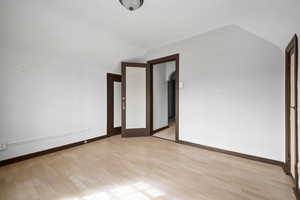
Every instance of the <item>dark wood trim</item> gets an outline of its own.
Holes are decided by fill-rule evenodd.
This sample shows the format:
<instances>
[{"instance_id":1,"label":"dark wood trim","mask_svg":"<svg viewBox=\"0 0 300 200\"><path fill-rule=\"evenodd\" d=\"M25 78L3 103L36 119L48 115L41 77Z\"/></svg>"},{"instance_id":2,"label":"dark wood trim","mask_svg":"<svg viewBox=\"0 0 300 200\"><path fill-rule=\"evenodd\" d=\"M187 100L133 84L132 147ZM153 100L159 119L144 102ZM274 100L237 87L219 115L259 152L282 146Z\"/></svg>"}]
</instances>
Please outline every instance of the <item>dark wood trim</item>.
<instances>
[{"instance_id":1,"label":"dark wood trim","mask_svg":"<svg viewBox=\"0 0 300 200\"><path fill-rule=\"evenodd\" d=\"M121 126L119 127L114 127L113 130L112 128L110 133L109 136L120 135L122 130L121 131Z\"/></svg>"},{"instance_id":2,"label":"dark wood trim","mask_svg":"<svg viewBox=\"0 0 300 200\"><path fill-rule=\"evenodd\" d=\"M290 89L290 73L291 55L294 54L295 56L295 110L296 114L295 119L296 122L298 122L298 86L297 88L298 82L298 40L297 35L294 35L294 36L288 45L285 51L285 148L286 146L285 153L286 157L285 159L284 170L286 174L291 176L295 184L295 188L297 188L293 190L296 191L295 194L298 194L299 183L298 182L299 178L298 169L298 163L299 159L298 150L298 123L296 123L295 132L296 132L295 139L295 151L296 155L295 162L295 179L292 177L291 172L291 162L290 147L291 149L290 142L290 129L291 131L290 122L290 101L291 103L290 94L291 96Z\"/></svg>"},{"instance_id":3,"label":"dark wood trim","mask_svg":"<svg viewBox=\"0 0 300 200\"><path fill-rule=\"evenodd\" d=\"M122 137L144 137L149 135L146 135L146 133L147 129L145 128L139 128L135 129L126 129L124 133L122 133Z\"/></svg>"},{"instance_id":4,"label":"dark wood trim","mask_svg":"<svg viewBox=\"0 0 300 200\"><path fill-rule=\"evenodd\" d=\"M176 60L179 56L179 54L173 54L173 55L162 57L160 58L147 61L149 63L152 65L157 64L168 62L172 61L176 61Z\"/></svg>"},{"instance_id":5,"label":"dark wood trim","mask_svg":"<svg viewBox=\"0 0 300 200\"><path fill-rule=\"evenodd\" d=\"M107 73L107 135L110 136L114 135L121 134L121 127L114 127L114 82L121 82L122 80L122 76L118 74Z\"/></svg>"},{"instance_id":6,"label":"dark wood trim","mask_svg":"<svg viewBox=\"0 0 300 200\"><path fill-rule=\"evenodd\" d=\"M146 64L145 63L141 63L127 62L122 62L122 65L128 67L138 67L145 68L146 66Z\"/></svg>"},{"instance_id":7,"label":"dark wood trim","mask_svg":"<svg viewBox=\"0 0 300 200\"><path fill-rule=\"evenodd\" d=\"M197 144L185 141L179 140L179 143L182 144L191 146L207 150L212 151L229 155L243 158L256 161L263 162L269 164L276 165L282 167L283 167L284 163L283 162L270 159L254 156L246 154L230 151L218 148L208 146L199 144Z\"/></svg>"},{"instance_id":8,"label":"dark wood trim","mask_svg":"<svg viewBox=\"0 0 300 200\"><path fill-rule=\"evenodd\" d=\"M107 77L111 78L112 81L121 82L122 80L122 76L120 74L108 73L107 72Z\"/></svg>"},{"instance_id":9,"label":"dark wood trim","mask_svg":"<svg viewBox=\"0 0 300 200\"><path fill-rule=\"evenodd\" d=\"M175 137L175 141L178 142L179 140L179 91L180 93L179 89L180 73L180 69L179 64L180 66L179 54L177 54L173 56L176 58L176 112L175 110L176 114L175 119L176 120Z\"/></svg>"},{"instance_id":10,"label":"dark wood trim","mask_svg":"<svg viewBox=\"0 0 300 200\"><path fill-rule=\"evenodd\" d=\"M124 62L122 62L121 65L122 82L121 94L122 98L122 103L121 107L122 111L122 119L121 132L122 134L125 133L126 123L126 114L124 106L125 108L126 106L126 101L123 99L126 98L126 66Z\"/></svg>"},{"instance_id":11,"label":"dark wood trim","mask_svg":"<svg viewBox=\"0 0 300 200\"><path fill-rule=\"evenodd\" d=\"M170 127L169 126L168 124L167 126L165 126L155 130L153 130L153 134L161 131Z\"/></svg>"},{"instance_id":12,"label":"dark wood trim","mask_svg":"<svg viewBox=\"0 0 300 200\"><path fill-rule=\"evenodd\" d=\"M294 187L293 189L296 199L296 200L300 200L300 192L298 188Z\"/></svg>"},{"instance_id":13,"label":"dark wood trim","mask_svg":"<svg viewBox=\"0 0 300 200\"><path fill-rule=\"evenodd\" d=\"M121 130L122 134L122 137L133 137L146 136L150 136L149 133L147 121L148 121L148 117L147 113L149 108L148 107L148 97L149 99L148 93L146 88L146 127L147 128L128 129L126 129L126 68L129 67L138 67L145 68L146 82L146 87L147 87L148 80L147 75L148 65L145 63L135 63L127 62L123 62L121 63L122 79L122 126Z\"/></svg>"},{"instance_id":14,"label":"dark wood trim","mask_svg":"<svg viewBox=\"0 0 300 200\"><path fill-rule=\"evenodd\" d=\"M97 137L89 139L82 141L77 142L53 148L41 151L28 154L13 158L5 160L0 161L0 167L5 166L11 164L29 159L36 157L41 156L59 151L60 151L71 148L88 143L89 143L103 139L107 138L109 136L105 135L103 136Z\"/></svg>"},{"instance_id":15,"label":"dark wood trim","mask_svg":"<svg viewBox=\"0 0 300 200\"><path fill-rule=\"evenodd\" d=\"M151 106L153 103L153 90L151 89L153 85L152 82L152 69L149 64L150 63L147 63L146 74L146 109L147 116L146 117L146 121L147 133L150 137L152 134L151 135L152 125L152 121L153 119L151 118L153 109L150 108L152 108Z\"/></svg>"},{"instance_id":16,"label":"dark wood trim","mask_svg":"<svg viewBox=\"0 0 300 200\"><path fill-rule=\"evenodd\" d=\"M176 110L175 108L176 115L175 119L176 123L175 132L175 141L178 142L179 140L179 79L180 75L179 66L179 59L180 55L179 54L175 54L173 55L172 55L156 59L148 61L147 60L148 65L148 69L147 74L148 74L147 89L149 97L148 101L149 105L149 109L147 113L147 119L148 127L150 127L150 135L153 135L154 132L153 127L153 65L172 61L175 61L176 65Z\"/></svg>"},{"instance_id":17,"label":"dark wood trim","mask_svg":"<svg viewBox=\"0 0 300 200\"><path fill-rule=\"evenodd\" d=\"M290 71L288 65L287 53L287 49L286 48L285 55L285 161L284 170L287 175L291 174L290 173L290 159L289 148L290 150L289 141L290 141L289 134L290 127L289 118L289 104L290 100L289 81L288 74L290 74Z\"/></svg>"}]
</instances>

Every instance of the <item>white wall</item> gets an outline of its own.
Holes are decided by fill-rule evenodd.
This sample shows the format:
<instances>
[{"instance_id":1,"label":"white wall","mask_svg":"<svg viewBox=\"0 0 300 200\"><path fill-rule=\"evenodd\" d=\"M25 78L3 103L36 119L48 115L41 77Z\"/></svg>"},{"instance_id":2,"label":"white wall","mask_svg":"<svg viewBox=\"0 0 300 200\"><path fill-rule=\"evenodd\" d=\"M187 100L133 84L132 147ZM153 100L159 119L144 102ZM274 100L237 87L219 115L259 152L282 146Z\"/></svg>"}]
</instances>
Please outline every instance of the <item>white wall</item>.
<instances>
[{"instance_id":1,"label":"white wall","mask_svg":"<svg viewBox=\"0 0 300 200\"><path fill-rule=\"evenodd\" d=\"M146 60L162 57L176 53L180 53L180 79L184 84L184 88L180 90L179 138L186 141L271 159L283 161L284 159L284 55L282 51L272 44L234 25L221 28L198 36L149 51L146 55Z\"/></svg>"},{"instance_id":2,"label":"white wall","mask_svg":"<svg viewBox=\"0 0 300 200\"><path fill-rule=\"evenodd\" d=\"M172 73L176 71L176 62L174 61L170 61L172 62L167 62L166 65L166 81L169 81L169 79L172 74Z\"/></svg>"},{"instance_id":3,"label":"white wall","mask_svg":"<svg viewBox=\"0 0 300 200\"><path fill-rule=\"evenodd\" d=\"M153 66L153 130L156 130L160 128L164 127L168 125L168 83L165 78L166 78L166 63L161 63L163 64L158 64Z\"/></svg>"},{"instance_id":4,"label":"white wall","mask_svg":"<svg viewBox=\"0 0 300 200\"><path fill-rule=\"evenodd\" d=\"M106 125L106 72L120 72L120 61L127 60L141 53L141 49L134 46L111 33L104 31L81 19L71 18L66 14L55 12L40 1L26 1L4 0L0 2L0 22L1 26L0 41L0 91L1 95L0 102L0 144L9 144L7 151L0 151L0 160L6 159L29 153L46 149L94 137L105 135Z\"/></svg>"}]
</instances>

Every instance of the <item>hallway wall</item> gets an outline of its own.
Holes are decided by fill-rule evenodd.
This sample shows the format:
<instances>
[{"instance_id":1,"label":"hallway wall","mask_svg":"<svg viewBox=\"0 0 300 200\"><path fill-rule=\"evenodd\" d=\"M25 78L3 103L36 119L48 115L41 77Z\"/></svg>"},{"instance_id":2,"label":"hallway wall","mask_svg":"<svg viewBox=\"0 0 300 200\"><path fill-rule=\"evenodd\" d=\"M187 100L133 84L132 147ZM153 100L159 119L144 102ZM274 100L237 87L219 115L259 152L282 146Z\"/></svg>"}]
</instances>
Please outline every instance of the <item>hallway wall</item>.
<instances>
[{"instance_id":1,"label":"hallway wall","mask_svg":"<svg viewBox=\"0 0 300 200\"><path fill-rule=\"evenodd\" d=\"M166 63L161 63L163 64L158 64L153 66L153 130L155 130L168 126L168 85L166 79L165 80L166 74Z\"/></svg>"},{"instance_id":2,"label":"hallway wall","mask_svg":"<svg viewBox=\"0 0 300 200\"><path fill-rule=\"evenodd\" d=\"M154 130L168 126L168 80L170 76L176 69L175 62L167 62L165 63L157 64L153 66L153 130Z\"/></svg>"}]
</instances>

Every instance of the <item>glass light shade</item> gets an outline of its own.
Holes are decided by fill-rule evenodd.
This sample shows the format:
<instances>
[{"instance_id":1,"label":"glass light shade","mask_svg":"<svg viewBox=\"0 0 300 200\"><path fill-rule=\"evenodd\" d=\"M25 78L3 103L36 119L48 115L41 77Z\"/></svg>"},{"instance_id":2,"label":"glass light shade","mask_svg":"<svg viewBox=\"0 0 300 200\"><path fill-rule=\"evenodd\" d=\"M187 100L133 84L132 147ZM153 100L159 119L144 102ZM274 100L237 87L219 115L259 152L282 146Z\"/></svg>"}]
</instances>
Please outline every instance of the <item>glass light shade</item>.
<instances>
[{"instance_id":1,"label":"glass light shade","mask_svg":"<svg viewBox=\"0 0 300 200\"><path fill-rule=\"evenodd\" d=\"M143 5L143 0L119 0L122 5L126 8L131 11L133 11L139 8Z\"/></svg>"}]
</instances>

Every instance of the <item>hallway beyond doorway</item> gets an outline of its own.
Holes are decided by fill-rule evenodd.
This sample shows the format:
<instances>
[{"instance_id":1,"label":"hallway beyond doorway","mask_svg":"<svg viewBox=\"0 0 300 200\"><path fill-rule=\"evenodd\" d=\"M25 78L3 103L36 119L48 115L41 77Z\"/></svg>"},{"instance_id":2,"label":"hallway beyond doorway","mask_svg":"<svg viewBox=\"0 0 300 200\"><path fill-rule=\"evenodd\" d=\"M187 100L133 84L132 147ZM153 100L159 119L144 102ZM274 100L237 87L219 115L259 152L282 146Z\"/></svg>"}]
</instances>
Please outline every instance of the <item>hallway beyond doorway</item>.
<instances>
[{"instance_id":1,"label":"hallway beyond doorway","mask_svg":"<svg viewBox=\"0 0 300 200\"><path fill-rule=\"evenodd\" d=\"M171 121L173 122L169 122L169 127L158 132L153 135L153 136L158 137L163 139L172 140L170 141L175 141L175 129L176 125L175 121Z\"/></svg>"}]
</instances>

